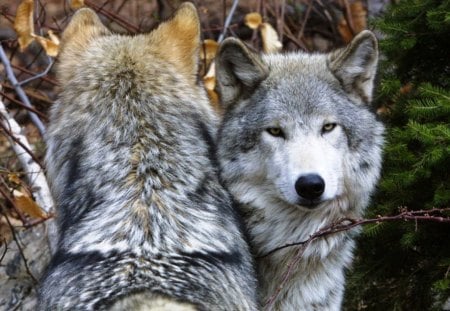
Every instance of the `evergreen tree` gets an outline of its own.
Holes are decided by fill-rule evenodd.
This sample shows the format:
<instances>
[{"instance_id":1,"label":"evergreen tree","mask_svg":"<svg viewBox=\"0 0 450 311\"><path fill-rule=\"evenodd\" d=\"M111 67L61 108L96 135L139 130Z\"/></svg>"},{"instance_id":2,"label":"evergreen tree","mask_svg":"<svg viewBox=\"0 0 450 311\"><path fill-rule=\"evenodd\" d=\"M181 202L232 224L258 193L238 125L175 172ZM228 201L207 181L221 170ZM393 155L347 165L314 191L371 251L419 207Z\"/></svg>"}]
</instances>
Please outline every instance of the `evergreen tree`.
<instances>
[{"instance_id":1,"label":"evergreen tree","mask_svg":"<svg viewBox=\"0 0 450 311\"><path fill-rule=\"evenodd\" d=\"M450 1L426 0L408 0L391 6L383 17L375 21L375 27L383 32L384 37L379 44L384 59L380 69L380 85L377 100L385 111L387 130L383 173L378 192L367 216L388 215L398 214L401 209L416 210L450 207L450 9ZM450 225L436 222L395 222L366 226L359 242L357 261L349 278L345 307L349 310L441 310L443 304L450 296Z\"/></svg>"}]
</instances>

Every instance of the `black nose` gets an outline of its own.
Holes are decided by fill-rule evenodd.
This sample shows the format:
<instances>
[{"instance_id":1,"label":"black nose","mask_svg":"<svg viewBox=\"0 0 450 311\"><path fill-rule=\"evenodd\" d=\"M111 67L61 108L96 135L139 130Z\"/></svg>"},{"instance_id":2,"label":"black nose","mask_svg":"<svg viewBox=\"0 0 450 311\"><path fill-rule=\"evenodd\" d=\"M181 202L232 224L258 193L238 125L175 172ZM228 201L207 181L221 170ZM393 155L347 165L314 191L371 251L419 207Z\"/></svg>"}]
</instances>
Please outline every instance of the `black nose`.
<instances>
[{"instance_id":1,"label":"black nose","mask_svg":"<svg viewBox=\"0 0 450 311\"><path fill-rule=\"evenodd\" d=\"M319 198L323 194L325 187L325 183L323 179L319 175L315 174L308 174L299 177L295 184L295 188L298 195L306 199L312 200Z\"/></svg>"}]
</instances>

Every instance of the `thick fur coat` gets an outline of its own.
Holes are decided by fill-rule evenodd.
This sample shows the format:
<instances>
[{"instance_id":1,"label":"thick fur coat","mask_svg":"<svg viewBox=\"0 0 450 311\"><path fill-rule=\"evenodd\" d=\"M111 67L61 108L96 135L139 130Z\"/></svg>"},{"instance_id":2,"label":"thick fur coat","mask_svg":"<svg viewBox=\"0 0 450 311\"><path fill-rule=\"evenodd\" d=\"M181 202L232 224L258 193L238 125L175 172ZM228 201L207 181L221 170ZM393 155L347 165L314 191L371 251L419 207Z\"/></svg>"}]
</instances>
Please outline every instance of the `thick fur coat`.
<instances>
[{"instance_id":1,"label":"thick fur coat","mask_svg":"<svg viewBox=\"0 0 450 311\"><path fill-rule=\"evenodd\" d=\"M358 218L362 216L379 178L383 139L383 127L370 107L378 58L377 41L371 32L363 31L346 48L327 54L310 54L302 53L257 55L236 39L227 39L220 48L216 62L217 88L224 111L224 119L218 135L218 154L221 178L243 210L257 264L262 289L261 298L263 303L272 300L266 307L276 310L340 310L345 282L345 269L351 264L356 230L332 234L311 243L305 250L293 272L273 299L283 281L287 268L298 252L298 247L289 247L264 256L272 250L285 244L304 241L317 231L344 218Z\"/></svg>"},{"instance_id":2,"label":"thick fur coat","mask_svg":"<svg viewBox=\"0 0 450 311\"><path fill-rule=\"evenodd\" d=\"M58 75L62 90L57 104L53 107L47 139L48 149L46 157L48 176L56 203L60 237L58 250L41 282L38 310L256 310L256 283L251 256L230 196L219 183L213 141L218 125L203 89L197 83L198 54L200 43L199 19L192 4L183 4L172 18L150 33L132 36L112 34L90 9L81 9L74 16L63 35Z\"/></svg>"}]
</instances>

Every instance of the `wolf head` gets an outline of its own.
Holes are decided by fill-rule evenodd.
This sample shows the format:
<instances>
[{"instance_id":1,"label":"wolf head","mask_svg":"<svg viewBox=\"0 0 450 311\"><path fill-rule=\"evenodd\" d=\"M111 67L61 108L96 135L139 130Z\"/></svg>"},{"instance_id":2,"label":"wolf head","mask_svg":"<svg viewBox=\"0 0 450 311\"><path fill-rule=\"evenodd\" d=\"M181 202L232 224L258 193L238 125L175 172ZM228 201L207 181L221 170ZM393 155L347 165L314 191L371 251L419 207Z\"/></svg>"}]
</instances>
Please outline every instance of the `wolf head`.
<instances>
[{"instance_id":1,"label":"wolf head","mask_svg":"<svg viewBox=\"0 0 450 311\"><path fill-rule=\"evenodd\" d=\"M56 202L64 201L58 211L61 230L67 231L93 202L106 202L120 197L125 201L131 199L129 194L149 191L153 189L140 180L153 176L155 187L176 183L168 180L170 174L148 174L149 171L165 171L167 162L179 164L169 167L178 173L170 176L182 180L186 175L203 174L206 169L203 155L209 155L209 146L197 132L197 128L205 127L205 135L216 132L216 118L207 100L205 91L197 82L200 39L200 23L195 7L189 3L184 3L176 11L172 18L162 23L151 32L133 35L114 34L104 26L95 12L86 8L77 11L63 33L61 52L58 61L58 78L62 87L58 102L53 108L47 139L47 154L48 174ZM140 204L136 204L136 215L146 215L146 209ZM118 223L124 216L118 213L111 223ZM108 235L102 228L98 228L99 238ZM199 161L205 170L192 170ZM183 161L171 160L177 156L190 163L185 167ZM146 157L159 158L154 163ZM180 153L185 152L190 155L187 159ZM114 231L117 226L110 226L110 232ZM98 191L108 187L105 193ZM154 165L151 170L144 166ZM95 189L86 193L85 189ZM111 207L119 205L116 201ZM149 226L142 225L143 230ZM90 244L95 244L92 238Z\"/></svg>"},{"instance_id":2,"label":"wolf head","mask_svg":"<svg viewBox=\"0 0 450 311\"><path fill-rule=\"evenodd\" d=\"M191 83L196 84L196 78L198 67L198 59L200 43L200 23L194 4L187 2L181 5L170 20L160 24L155 30L143 35L138 35L133 39L129 36L116 35L103 25L96 13L90 9L84 8L78 10L65 30L62 37L62 49L60 54L59 77L62 83L73 80L76 73L73 68L79 68L87 62L92 64L110 61L109 59L96 59L94 53L104 54L119 57L113 60L116 64L124 60L123 67L130 65L126 58L134 58L135 62L140 56L143 61L159 58L171 66L175 67L182 75L190 77ZM81 69L89 72L89 66ZM90 54L86 51L90 48ZM93 69L98 72L97 68Z\"/></svg>"},{"instance_id":3,"label":"wolf head","mask_svg":"<svg viewBox=\"0 0 450 311\"><path fill-rule=\"evenodd\" d=\"M284 205L306 211L319 209L331 201L340 201L344 198L350 204L336 204L345 210L352 206L360 209L366 205L379 176L383 127L369 108L371 100L378 58L377 41L370 31L362 31L346 48L327 54L275 54L259 56L248 49L240 41L230 38L221 45L216 62L217 70L217 89L225 112L222 126L219 132L218 152L221 165L221 177L234 195L241 203L262 206L269 204Z\"/></svg>"}]
</instances>

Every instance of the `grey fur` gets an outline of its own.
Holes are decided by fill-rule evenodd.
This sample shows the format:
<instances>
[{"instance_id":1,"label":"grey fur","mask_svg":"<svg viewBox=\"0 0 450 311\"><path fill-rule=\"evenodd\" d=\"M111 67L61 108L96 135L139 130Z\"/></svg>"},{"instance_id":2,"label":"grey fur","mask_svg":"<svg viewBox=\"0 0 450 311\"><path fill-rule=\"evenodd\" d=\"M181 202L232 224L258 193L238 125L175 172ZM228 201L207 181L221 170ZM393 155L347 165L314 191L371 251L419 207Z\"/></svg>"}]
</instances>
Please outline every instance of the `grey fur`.
<instances>
[{"instance_id":1,"label":"grey fur","mask_svg":"<svg viewBox=\"0 0 450 311\"><path fill-rule=\"evenodd\" d=\"M217 90L225 110L223 122L218 135L218 155L221 169L220 176L243 210L254 253L257 258L258 271L262 289L261 297L263 304L275 293L286 272L286 267L298 253L295 247L284 249L263 258L269 251L288 243L305 241L312 234L344 217L357 218L362 216L379 177L383 139L383 127L369 107L371 99L378 57L376 38L368 31L364 31L356 37L347 48L328 54L307 54L303 53L259 55L252 52L236 39L227 39L220 48L216 64ZM349 267L353 258L354 237L358 229L327 236L311 244L305 251L295 271L287 281L271 307L276 310L340 310L345 282L345 269ZM308 182L306 195L304 183L305 177L324 182Z\"/></svg>"},{"instance_id":2,"label":"grey fur","mask_svg":"<svg viewBox=\"0 0 450 311\"><path fill-rule=\"evenodd\" d=\"M63 85L59 100L52 110L47 139L48 149L46 157L48 176L57 206L57 217L60 233L59 248L43 278L39 293L39 310L256 310L256 283L251 256L230 196L219 183L213 141L218 124L204 91L195 81L200 33L198 17L192 4L183 4L173 18L149 34L129 36L111 34L101 23L93 11L86 9L77 12L64 34L58 75Z\"/></svg>"}]
</instances>

